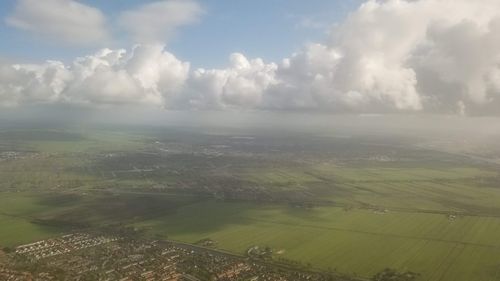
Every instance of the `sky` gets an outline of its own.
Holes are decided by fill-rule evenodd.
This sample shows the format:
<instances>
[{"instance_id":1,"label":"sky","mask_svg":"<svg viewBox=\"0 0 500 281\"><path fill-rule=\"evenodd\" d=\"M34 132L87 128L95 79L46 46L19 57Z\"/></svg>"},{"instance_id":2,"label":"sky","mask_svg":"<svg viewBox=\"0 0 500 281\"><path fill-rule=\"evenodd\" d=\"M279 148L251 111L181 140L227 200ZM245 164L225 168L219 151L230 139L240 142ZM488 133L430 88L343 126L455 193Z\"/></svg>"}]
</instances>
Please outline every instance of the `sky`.
<instances>
[{"instance_id":1,"label":"sky","mask_svg":"<svg viewBox=\"0 0 500 281\"><path fill-rule=\"evenodd\" d=\"M227 56L234 52L240 52L252 57L259 57L271 61L278 61L298 50L307 42L315 42L324 38L332 25L343 20L347 14L361 4L363 0L334 0L330 1L318 0L257 0L253 1L237 0L206 0L198 2L203 11L197 23L180 27L176 35L171 38L164 38L169 50L181 59L189 61L196 67L222 67L227 64ZM0 28L0 55L27 62L42 62L47 59L69 61L78 56L83 56L99 48L112 47L117 48L128 47L138 42L129 39L123 30L117 32L113 35L116 42L98 43L85 46L61 44L39 38L8 25L5 20L15 8L17 0L0 1L0 16L4 19ZM134 0L112 0L108 1L88 0L79 2L99 9L112 21L119 16L120 11L133 9L156 1Z\"/></svg>"},{"instance_id":2,"label":"sky","mask_svg":"<svg viewBox=\"0 0 500 281\"><path fill-rule=\"evenodd\" d=\"M374 114L400 113L405 114L500 115L500 1L494 0L266 0L158 0L154 1L122 0L99 1L95 0L7 0L0 3L0 109L53 105L58 107L111 108L126 106L148 107L165 110L196 110L240 111L251 110Z\"/></svg>"}]
</instances>

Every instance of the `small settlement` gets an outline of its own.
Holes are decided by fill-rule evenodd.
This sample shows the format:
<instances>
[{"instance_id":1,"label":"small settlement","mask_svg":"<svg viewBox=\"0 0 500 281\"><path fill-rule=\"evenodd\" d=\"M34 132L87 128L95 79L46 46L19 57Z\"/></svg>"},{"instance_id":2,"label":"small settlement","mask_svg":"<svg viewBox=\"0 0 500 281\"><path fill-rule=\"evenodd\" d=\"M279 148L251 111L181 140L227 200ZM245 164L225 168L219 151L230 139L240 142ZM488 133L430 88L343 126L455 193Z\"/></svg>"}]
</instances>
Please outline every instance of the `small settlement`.
<instances>
[{"instance_id":1,"label":"small settlement","mask_svg":"<svg viewBox=\"0 0 500 281\"><path fill-rule=\"evenodd\" d=\"M114 236L96 235L85 233L74 233L59 237L19 246L8 253L3 253L7 258L0 262L0 280L12 281L45 280L107 280L126 281L145 280L182 281L219 280L223 281L244 280L263 281L268 280L321 281L332 280L345 281L352 280L328 274L296 270L258 260L248 257L233 255L201 246L165 241L132 240Z\"/></svg>"}]
</instances>

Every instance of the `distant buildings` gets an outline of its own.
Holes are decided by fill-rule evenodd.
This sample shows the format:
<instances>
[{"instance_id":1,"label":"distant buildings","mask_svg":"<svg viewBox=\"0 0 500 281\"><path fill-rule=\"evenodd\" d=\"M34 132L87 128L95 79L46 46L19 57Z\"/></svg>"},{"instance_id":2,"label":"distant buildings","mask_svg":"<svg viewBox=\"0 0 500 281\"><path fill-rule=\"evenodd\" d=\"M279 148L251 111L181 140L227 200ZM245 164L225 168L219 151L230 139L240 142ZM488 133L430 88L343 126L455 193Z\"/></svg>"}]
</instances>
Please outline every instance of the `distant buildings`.
<instances>
[{"instance_id":1,"label":"distant buildings","mask_svg":"<svg viewBox=\"0 0 500 281\"><path fill-rule=\"evenodd\" d=\"M143 240L134 240L129 238L83 233L74 233L51 239L44 240L19 246L11 253L7 255L8 262L3 265L0 261L0 280L12 281L51 280L62 280L151 281L183 281L218 280L223 281L246 280L283 280L306 281L347 280L349 279L326 279L332 277L319 273L303 272L299 270L293 270L224 253L201 246L180 243ZM19 261L32 270L18 271L14 269Z\"/></svg>"}]
</instances>

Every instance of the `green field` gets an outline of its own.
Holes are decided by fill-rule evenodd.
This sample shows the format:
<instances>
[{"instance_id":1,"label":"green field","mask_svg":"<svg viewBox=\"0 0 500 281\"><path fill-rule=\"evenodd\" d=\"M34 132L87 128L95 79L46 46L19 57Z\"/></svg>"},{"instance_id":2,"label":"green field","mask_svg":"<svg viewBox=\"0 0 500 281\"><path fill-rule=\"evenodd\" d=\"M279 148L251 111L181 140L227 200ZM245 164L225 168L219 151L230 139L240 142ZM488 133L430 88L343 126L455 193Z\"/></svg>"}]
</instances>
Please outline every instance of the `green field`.
<instances>
[{"instance_id":1,"label":"green field","mask_svg":"<svg viewBox=\"0 0 500 281\"><path fill-rule=\"evenodd\" d=\"M33 219L37 214L52 210L55 207L40 205L37 196L29 196L25 194L11 193L0 193L0 225L2 226L0 229L0 244L6 246L12 246L27 243L46 238L56 235L62 232L62 230L54 227L43 226L32 222Z\"/></svg>"},{"instance_id":2,"label":"green field","mask_svg":"<svg viewBox=\"0 0 500 281\"><path fill-rule=\"evenodd\" d=\"M344 274L369 277L387 267L421 273L421 281L500 281L500 201L499 174L496 166L477 163L451 155L407 150L400 151L402 161L382 162L367 160L349 160L344 147L337 148L342 160L333 161L334 156L313 154L307 159L291 155L294 150L258 154L258 149L250 147L252 153L237 151L232 154L224 149L217 154L205 153L214 149L214 145L202 146L204 142L215 144L242 145L238 139L202 135L197 137L176 132L175 136L142 135L138 132L126 133L100 131L75 133L59 132L31 134L21 131L13 135L0 133L0 144L4 151L19 149L24 152L19 158L0 161L0 247L10 247L81 229L101 229L107 226L133 227L147 235L193 243L208 238L215 240L218 248L241 254L254 245L269 246L274 250L274 260L286 262L292 261L321 270L335 270ZM376 153L394 153L392 149ZM349 141L347 148L357 147ZM351 153L359 156L360 152L354 149ZM362 148L370 153L373 148Z\"/></svg>"},{"instance_id":3,"label":"green field","mask_svg":"<svg viewBox=\"0 0 500 281\"><path fill-rule=\"evenodd\" d=\"M367 277L387 267L420 272L423 276L423 280L498 280L500 276L500 218L462 217L451 220L445 215L435 214L389 212L382 214L367 210L354 210L346 211L341 208L324 207L308 210L285 208L278 206L256 206L245 204L211 202L184 207L174 215L138 224L156 234L161 233L167 238L193 243L205 238L216 240L220 248L241 253L253 245L269 246L283 254L276 256L308 263L325 270L335 269L343 273L354 273Z\"/></svg>"},{"instance_id":4,"label":"green field","mask_svg":"<svg viewBox=\"0 0 500 281\"><path fill-rule=\"evenodd\" d=\"M277 252L275 259L295 260L305 265L309 263L318 269L331 270L367 277L387 267L415 271L422 274L422 280L498 280L500 272L500 218L489 216L459 216L452 218L445 214L399 211L380 212L379 210L322 206L311 209L296 208L282 205L190 200L168 196L161 200L146 196L118 196L113 203L107 197L91 196L70 200L53 194L25 193L2 193L0 201L0 223L5 226L0 233L1 244L11 246L29 242L59 234L71 230L66 228L44 226L34 222L32 218L82 220L96 227L120 221L140 228L155 236L193 243L206 238L215 240L219 248L242 254L253 245L270 246Z\"/></svg>"}]
</instances>

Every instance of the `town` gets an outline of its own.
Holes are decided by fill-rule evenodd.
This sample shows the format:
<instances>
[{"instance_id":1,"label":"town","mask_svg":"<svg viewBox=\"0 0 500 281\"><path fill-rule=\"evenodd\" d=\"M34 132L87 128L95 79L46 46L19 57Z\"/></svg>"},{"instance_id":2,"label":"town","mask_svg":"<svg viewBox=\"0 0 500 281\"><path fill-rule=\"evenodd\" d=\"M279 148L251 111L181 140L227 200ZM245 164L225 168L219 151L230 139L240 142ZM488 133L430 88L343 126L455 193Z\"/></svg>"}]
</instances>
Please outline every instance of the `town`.
<instances>
[{"instance_id":1,"label":"town","mask_svg":"<svg viewBox=\"0 0 500 281\"><path fill-rule=\"evenodd\" d=\"M124 281L131 280L185 280L189 281L206 280L271 280L324 281L328 280L345 281L356 280L331 274L293 269L280 265L270 263L251 257L245 257L218 251L207 247L168 241L146 240L132 240L122 237L85 233L74 233L19 246L14 249L4 249L0 261L0 280L16 281L33 280L110 280Z\"/></svg>"}]
</instances>

